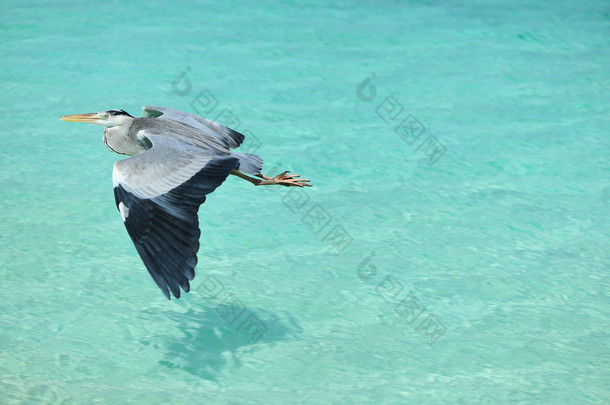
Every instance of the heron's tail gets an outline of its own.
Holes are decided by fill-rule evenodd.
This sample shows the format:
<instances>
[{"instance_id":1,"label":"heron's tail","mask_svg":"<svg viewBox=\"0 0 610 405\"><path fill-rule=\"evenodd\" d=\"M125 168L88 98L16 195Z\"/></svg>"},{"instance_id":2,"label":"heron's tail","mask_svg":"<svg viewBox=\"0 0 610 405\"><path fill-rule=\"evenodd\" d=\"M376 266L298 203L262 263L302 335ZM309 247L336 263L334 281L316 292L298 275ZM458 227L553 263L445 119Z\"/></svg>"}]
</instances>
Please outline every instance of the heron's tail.
<instances>
[{"instance_id":1,"label":"heron's tail","mask_svg":"<svg viewBox=\"0 0 610 405\"><path fill-rule=\"evenodd\" d=\"M252 154L244 153L240 152L232 151L230 155L239 159L239 165L238 170L245 174L254 175L261 174L262 169L263 165L263 160L260 156Z\"/></svg>"}]
</instances>

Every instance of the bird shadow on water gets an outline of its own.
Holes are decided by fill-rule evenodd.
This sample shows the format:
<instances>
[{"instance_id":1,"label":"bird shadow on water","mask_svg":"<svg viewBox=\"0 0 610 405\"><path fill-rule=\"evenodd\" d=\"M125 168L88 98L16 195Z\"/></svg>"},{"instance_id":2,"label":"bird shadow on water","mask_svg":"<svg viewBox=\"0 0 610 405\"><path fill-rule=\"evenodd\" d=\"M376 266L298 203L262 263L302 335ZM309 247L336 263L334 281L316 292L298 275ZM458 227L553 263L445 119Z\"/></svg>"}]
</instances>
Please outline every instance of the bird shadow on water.
<instances>
[{"instance_id":1,"label":"bird shadow on water","mask_svg":"<svg viewBox=\"0 0 610 405\"><path fill-rule=\"evenodd\" d=\"M159 348L166 351L166 358L158 363L170 369L179 369L206 380L217 382L225 367L240 367L249 361L266 361L256 356L256 352L263 345L271 345L275 342L288 339L301 333L302 329L289 314L285 314L282 321L279 316L263 309L251 308L243 311L238 319L227 319L223 306L204 302L189 306L186 312L169 311L165 314L174 321L182 336L175 335L157 336ZM259 322L253 323L253 319Z\"/></svg>"}]
</instances>

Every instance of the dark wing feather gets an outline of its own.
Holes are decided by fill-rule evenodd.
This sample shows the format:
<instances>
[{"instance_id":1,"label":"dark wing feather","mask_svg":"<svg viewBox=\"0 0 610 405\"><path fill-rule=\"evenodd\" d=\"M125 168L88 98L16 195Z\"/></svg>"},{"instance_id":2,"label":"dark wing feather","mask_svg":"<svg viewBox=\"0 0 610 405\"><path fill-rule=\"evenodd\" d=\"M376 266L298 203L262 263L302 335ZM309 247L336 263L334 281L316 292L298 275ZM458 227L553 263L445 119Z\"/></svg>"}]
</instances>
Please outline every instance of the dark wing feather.
<instances>
[{"instance_id":1,"label":"dark wing feather","mask_svg":"<svg viewBox=\"0 0 610 405\"><path fill-rule=\"evenodd\" d=\"M153 184L153 191L143 186L148 183L140 181L144 173L156 175L155 181L167 187L161 173L165 173L166 180L176 181L171 175L182 170L183 178L186 170L193 167L192 148L186 148L182 153L178 143L153 137L153 148L141 155L118 162L115 166L115 198L117 206L123 217L126 228L142 260L151 276L168 299L171 292L177 299L181 295L180 287L187 293L190 289L189 281L194 279L200 233L197 213L200 205L205 201L207 195L215 190L238 164L237 158L229 156L220 156L210 157L205 165L187 180L156 196L149 195L162 186L155 187L151 177L149 183ZM166 156L168 152L176 158L172 162L176 166L168 168L168 162L160 161L155 157ZM126 170L135 171L136 166L140 172L139 177L125 175ZM163 170L159 169L156 165L163 165Z\"/></svg>"}]
</instances>

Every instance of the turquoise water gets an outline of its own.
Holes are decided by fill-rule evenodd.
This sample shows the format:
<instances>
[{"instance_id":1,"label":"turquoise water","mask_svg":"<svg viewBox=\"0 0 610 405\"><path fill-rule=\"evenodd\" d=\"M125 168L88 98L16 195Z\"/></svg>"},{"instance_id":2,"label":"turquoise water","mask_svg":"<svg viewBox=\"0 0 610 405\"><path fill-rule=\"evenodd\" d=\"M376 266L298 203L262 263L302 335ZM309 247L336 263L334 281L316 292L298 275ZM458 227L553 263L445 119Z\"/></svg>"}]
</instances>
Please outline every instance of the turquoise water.
<instances>
[{"instance_id":1,"label":"turquoise water","mask_svg":"<svg viewBox=\"0 0 610 405\"><path fill-rule=\"evenodd\" d=\"M438 404L527 403L562 404L609 403L608 300L609 239L610 9L605 0L559 1L255 2L46 2L8 1L0 3L1 66L0 135L0 404L289 404ZM137 115L143 105L161 105L220 119L249 134L248 148L264 157L268 174L287 169L312 179L312 189L256 188L237 178L228 179L201 208L202 238L194 290L179 300L167 301L144 269L114 205L111 174L116 156L105 150L100 127L58 121L60 115L120 108Z\"/></svg>"}]
</instances>

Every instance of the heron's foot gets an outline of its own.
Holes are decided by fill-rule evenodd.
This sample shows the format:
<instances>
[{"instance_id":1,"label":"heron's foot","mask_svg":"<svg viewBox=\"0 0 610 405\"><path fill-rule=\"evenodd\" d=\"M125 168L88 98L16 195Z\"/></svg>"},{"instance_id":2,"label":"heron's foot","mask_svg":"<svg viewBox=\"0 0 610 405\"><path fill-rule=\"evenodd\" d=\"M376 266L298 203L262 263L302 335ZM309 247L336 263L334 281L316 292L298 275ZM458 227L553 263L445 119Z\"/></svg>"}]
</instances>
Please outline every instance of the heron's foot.
<instances>
[{"instance_id":1,"label":"heron's foot","mask_svg":"<svg viewBox=\"0 0 610 405\"><path fill-rule=\"evenodd\" d=\"M301 179L299 175L293 174L288 175L289 171L286 171L272 178L273 184L278 184L284 186L291 187L295 186L302 187L306 186L310 188L311 184L308 179Z\"/></svg>"}]
</instances>

